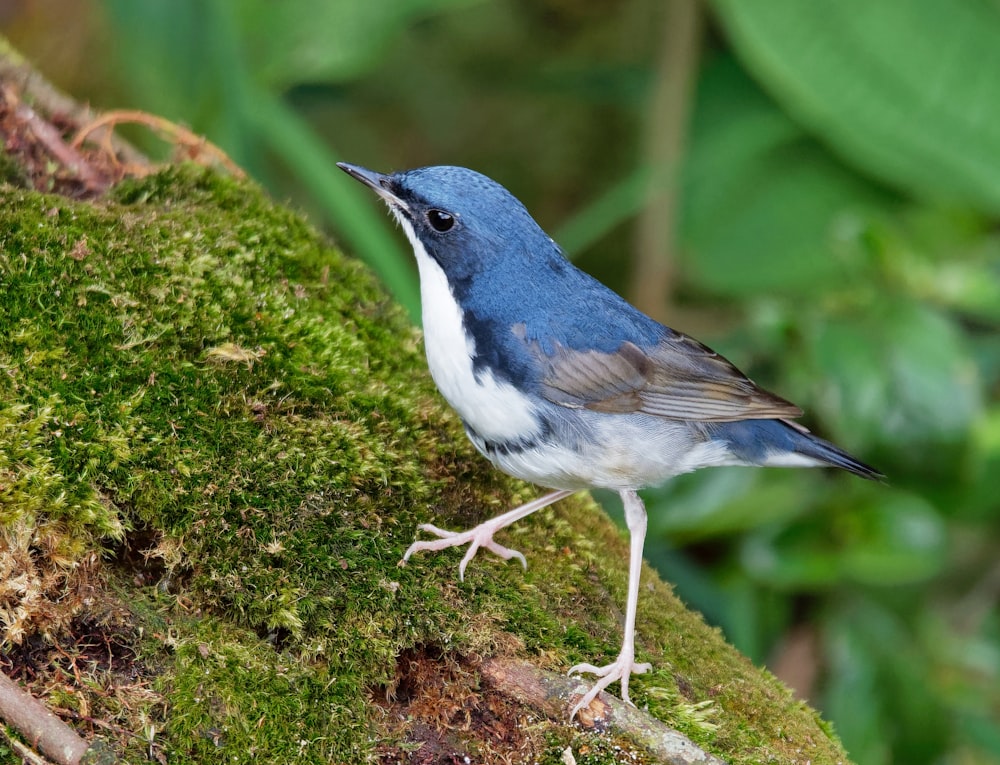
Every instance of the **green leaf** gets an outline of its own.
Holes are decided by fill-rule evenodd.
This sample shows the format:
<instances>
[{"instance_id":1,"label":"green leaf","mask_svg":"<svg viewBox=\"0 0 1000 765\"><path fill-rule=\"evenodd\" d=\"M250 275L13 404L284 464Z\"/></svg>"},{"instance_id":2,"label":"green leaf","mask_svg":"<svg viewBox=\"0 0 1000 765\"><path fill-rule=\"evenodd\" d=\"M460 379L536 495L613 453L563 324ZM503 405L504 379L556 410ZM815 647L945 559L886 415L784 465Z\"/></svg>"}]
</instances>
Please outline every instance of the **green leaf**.
<instances>
[{"instance_id":1,"label":"green leaf","mask_svg":"<svg viewBox=\"0 0 1000 765\"><path fill-rule=\"evenodd\" d=\"M956 325L935 310L919 304L899 300L888 301L865 317L831 320L815 328L808 345L825 386L815 403L825 422L834 423L840 434L851 434L853 442L880 442L916 457L933 457L925 450L928 443L954 442L964 436L982 408L982 390L972 357Z\"/></svg>"},{"instance_id":2,"label":"green leaf","mask_svg":"<svg viewBox=\"0 0 1000 765\"><path fill-rule=\"evenodd\" d=\"M681 230L686 272L697 284L712 291L742 297L768 290L796 294L821 293L842 280L848 270L833 249L840 229L856 227L855 219L884 210L890 200L843 167L764 96L731 59L721 57L704 70L699 85L690 149L683 174L684 187Z\"/></svg>"},{"instance_id":3,"label":"green leaf","mask_svg":"<svg viewBox=\"0 0 1000 765\"><path fill-rule=\"evenodd\" d=\"M239 154L229 139L240 132L236 121L238 96L231 88L234 72L233 51L221 32L217 3L209 3L204 0L173 0L166 2L127 0L104 0L104 7L116 44L111 52L123 74L123 83L130 92L130 105L151 111L172 120L182 122L207 135L233 155ZM235 62L235 77L239 77L240 62Z\"/></svg>"},{"instance_id":4,"label":"green leaf","mask_svg":"<svg viewBox=\"0 0 1000 765\"><path fill-rule=\"evenodd\" d=\"M818 522L814 520L789 526L770 526L748 535L741 545L740 557L742 564L749 574L758 581L782 589L816 589L828 587L841 579L840 546L830 535L830 518Z\"/></svg>"},{"instance_id":5,"label":"green leaf","mask_svg":"<svg viewBox=\"0 0 1000 765\"><path fill-rule=\"evenodd\" d=\"M881 609L869 606L864 615L871 617L864 630L857 627L857 617L850 613L826 620L824 638L829 664L823 707L836 722L838 734L842 738L854 761L871 765L888 765L891 761L889 737L886 730L890 723L884 707L886 696L881 690L882 680L879 670L881 657L872 648L869 633L878 632L887 645L897 642L900 637L898 627L890 621Z\"/></svg>"},{"instance_id":6,"label":"green leaf","mask_svg":"<svg viewBox=\"0 0 1000 765\"><path fill-rule=\"evenodd\" d=\"M978 713L967 713L959 717L959 724L965 739L982 750L984 755L995 759L1000 757L1000 728L987 710L983 710ZM989 762L985 758L982 762Z\"/></svg>"},{"instance_id":7,"label":"green leaf","mask_svg":"<svg viewBox=\"0 0 1000 765\"><path fill-rule=\"evenodd\" d=\"M756 2L714 0L713 4L735 48L767 89L794 115L856 167L918 196L966 203L993 213L1000 211L1000 87L1000 6L977 0L913 0L899 4L853 0L825 3L778 0Z\"/></svg>"},{"instance_id":8,"label":"green leaf","mask_svg":"<svg viewBox=\"0 0 1000 765\"><path fill-rule=\"evenodd\" d=\"M840 562L843 575L858 582L878 586L890 586L922 581L938 573L946 562L946 529L943 519L927 501L916 495L895 490L880 493L876 501L860 506L850 515L851 537L842 554Z\"/></svg>"},{"instance_id":9,"label":"green leaf","mask_svg":"<svg viewBox=\"0 0 1000 765\"><path fill-rule=\"evenodd\" d=\"M935 664L935 657L927 652L914 633L914 624L872 598L862 596L840 601L824 617L823 639L828 648L828 682L824 706L837 721L837 728L854 761L866 763L939 763L950 742L953 709L949 709L943 701L956 679L953 667L950 672Z\"/></svg>"},{"instance_id":10,"label":"green leaf","mask_svg":"<svg viewBox=\"0 0 1000 765\"><path fill-rule=\"evenodd\" d=\"M820 512L793 525L767 527L749 536L743 545L741 558L746 569L758 580L783 588L817 588L848 580L879 586L893 586L922 581L939 572L946 560L946 530L943 520L932 506L920 497L897 490L890 491L866 488L862 491L867 501L848 501L848 508L833 514Z\"/></svg>"},{"instance_id":11,"label":"green leaf","mask_svg":"<svg viewBox=\"0 0 1000 765\"><path fill-rule=\"evenodd\" d=\"M650 535L670 537L673 541L711 538L758 527L769 522L788 519L807 511L808 505L799 500L809 479L802 475L774 473L765 477L759 470L733 467L689 476L677 477L662 487L644 492L650 517L649 530Z\"/></svg>"},{"instance_id":12,"label":"green leaf","mask_svg":"<svg viewBox=\"0 0 1000 765\"><path fill-rule=\"evenodd\" d=\"M233 14L237 15L252 51L257 75L270 85L285 87L298 83L341 82L358 77L377 63L394 36L416 20L442 11L471 4L479 0L369 0L280 0L226 0Z\"/></svg>"}]
</instances>

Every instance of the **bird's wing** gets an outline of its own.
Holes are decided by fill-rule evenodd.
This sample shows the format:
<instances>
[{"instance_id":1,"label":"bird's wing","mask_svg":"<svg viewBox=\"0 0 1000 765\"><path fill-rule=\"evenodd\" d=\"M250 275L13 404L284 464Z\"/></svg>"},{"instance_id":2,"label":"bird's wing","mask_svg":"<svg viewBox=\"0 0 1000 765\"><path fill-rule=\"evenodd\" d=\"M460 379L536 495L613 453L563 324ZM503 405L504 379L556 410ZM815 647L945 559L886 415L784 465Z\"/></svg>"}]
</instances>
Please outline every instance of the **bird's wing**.
<instances>
[{"instance_id":1,"label":"bird's wing","mask_svg":"<svg viewBox=\"0 0 1000 765\"><path fill-rule=\"evenodd\" d=\"M641 412L670 419L724 422L748 419L792 418L801 417L802 411L791 403L758 387L726 359L692 338L680 333L671 332L656 345L644 349L630 342L623 343L615 352L577 351L558 345L552 354L546 354L535 344L534 350L542 368L542 393L549 401L564 406L618 414Z\"/></svg>"}]
</instances>

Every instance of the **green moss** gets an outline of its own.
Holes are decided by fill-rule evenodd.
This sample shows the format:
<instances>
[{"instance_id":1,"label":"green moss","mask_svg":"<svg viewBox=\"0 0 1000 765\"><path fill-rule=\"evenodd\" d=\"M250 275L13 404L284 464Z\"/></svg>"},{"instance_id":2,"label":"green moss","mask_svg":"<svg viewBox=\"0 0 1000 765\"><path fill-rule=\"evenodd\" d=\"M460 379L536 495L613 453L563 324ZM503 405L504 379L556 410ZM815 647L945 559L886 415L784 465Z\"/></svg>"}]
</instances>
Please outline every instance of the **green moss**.
<instances>
[{"instance_id":1,"label":"green moss","mask_svg":"<svg viewBox=\"0 0 1000 765\"><path fill-rule=\"evenodd\" d=\"M139 653L154 672L159 695L120 711L122 726L148 731L125 746L139 760L152 737L173 762L362 762L392 739L371 699L396 686L397 659L404 650L433 645L455 657L521 651L551 669L615 656L625 585L625 543L593 503L583 497L562 503L508 532L528 557L530 571L483 556L470 565L464 584L455 582L459 551L419 555L405 569L396 566L418 523L435 518L443 525L466 526L532 495L533 490L498 475L467 445L456 418L444 409L428 380L416 333L363 267L334 250L298 216L267 200L256 187L182 167L121 185L101 204L84 204L10 188L0 190L0 496L0 521L25 554L50 540L39 566L68 571L102 551L118 552L108 596L129 608ZM795 762L804 750L814 764L846 761L837 744L773 679L754 670L657 581L640 597L640 648L657 672L634 680L635 693L684 732L732 762ZM553 720L545 724L562 743L589 737ZM40 629L50 613L21 613L21 625ZM484 759L503 749L485 735L477 750ZM82 597L67 603L67 619L89 609ZM0 602L10 613L27 605L8 592ZM144 558L157 575L142 577L131 570ZM593 742L594 763L612 757ZM24 561L14 555L9 573Z\"/></svg>"}]
</instances>

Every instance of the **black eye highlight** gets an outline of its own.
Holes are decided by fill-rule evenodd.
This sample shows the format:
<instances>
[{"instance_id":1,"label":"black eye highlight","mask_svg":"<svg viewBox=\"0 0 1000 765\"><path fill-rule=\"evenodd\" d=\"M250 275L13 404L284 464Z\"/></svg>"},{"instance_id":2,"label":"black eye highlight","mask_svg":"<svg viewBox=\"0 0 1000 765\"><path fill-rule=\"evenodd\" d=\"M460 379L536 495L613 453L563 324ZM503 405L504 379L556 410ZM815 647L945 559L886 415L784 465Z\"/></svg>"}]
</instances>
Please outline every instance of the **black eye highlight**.
<instances>
[{"instance_id":1,"label":"black eye highlight","mask_svg":"<svg viewBox=\"0 0 1000 765\"><path fill-rule=\"evenodd\" d=\"M429 209L426 214L427 219L431 227L436 231L440 233L444 233L452 229L455 224L455 217L451 214L443 210L437 209Z\"/></svg>"}]
</instances>

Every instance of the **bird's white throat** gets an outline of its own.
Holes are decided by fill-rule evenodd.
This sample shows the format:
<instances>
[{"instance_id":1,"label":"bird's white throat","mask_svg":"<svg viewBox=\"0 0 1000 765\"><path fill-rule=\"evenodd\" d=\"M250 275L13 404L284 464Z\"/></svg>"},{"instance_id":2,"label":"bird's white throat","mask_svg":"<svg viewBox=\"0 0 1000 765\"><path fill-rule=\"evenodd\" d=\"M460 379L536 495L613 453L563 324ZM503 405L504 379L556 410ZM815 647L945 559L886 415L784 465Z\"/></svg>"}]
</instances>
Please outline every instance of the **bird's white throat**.
<instances>
[{"instance_id":1,"label":"bird's white throat","mask_svg":"<svg viewBox=\"0 0 1000 765\"><path fill-rule=\"evenodd\" d=\"M510 384L497 379L489 370L474 371L473 362L476 352L474 339L465 329L462 312L443 269L428 253L407 219L397 214L397 219L412 245L419 270L425 347L430 372L440 392L467 424L486 440L502 443L530 438L537 434L540 424L530 400Z\"/></svg>"}]
</instances>

